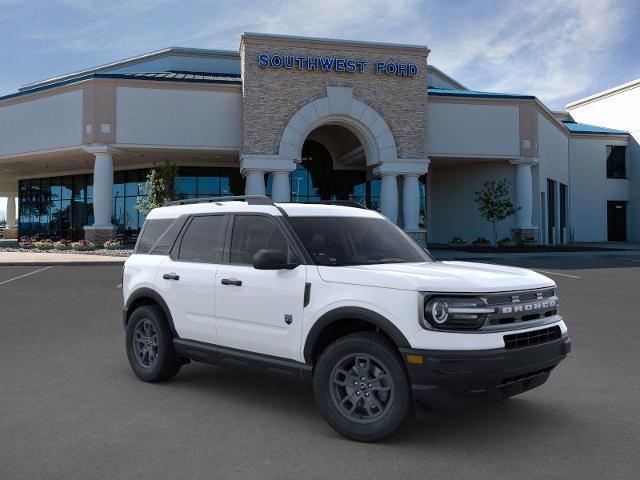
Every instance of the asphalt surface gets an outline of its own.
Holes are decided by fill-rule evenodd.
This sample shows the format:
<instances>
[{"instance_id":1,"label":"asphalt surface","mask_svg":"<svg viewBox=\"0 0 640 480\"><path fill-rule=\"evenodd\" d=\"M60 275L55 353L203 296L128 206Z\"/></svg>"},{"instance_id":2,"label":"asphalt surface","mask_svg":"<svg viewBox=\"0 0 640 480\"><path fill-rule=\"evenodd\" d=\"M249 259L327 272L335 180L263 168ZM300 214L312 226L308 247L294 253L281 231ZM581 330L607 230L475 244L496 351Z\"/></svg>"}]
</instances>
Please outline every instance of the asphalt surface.
<instances>
[{"instance_id":1,"label":"asphalt surface","mask_svg":"<svg viewBox=\"0 0 640 480\"><path fill-rule=\"evenodd\" d=\"M314 404L310 387L199 364L186 365L174 380L163 384L146 384L135 379L125 357L121 323L120 268L112 266L88 267L0 267L0 479L188 479L199 478L228 479L398 479L640 479L640 262L636 260L567 258L555 260L524 260L517 263L546 271L558 283L561 305L573 342L573 351L544 386L493 406L437 415L427 422L409 422L397 435L381 444L358 444L342 438L324 422Z\"/></svg>"}]
</instances>

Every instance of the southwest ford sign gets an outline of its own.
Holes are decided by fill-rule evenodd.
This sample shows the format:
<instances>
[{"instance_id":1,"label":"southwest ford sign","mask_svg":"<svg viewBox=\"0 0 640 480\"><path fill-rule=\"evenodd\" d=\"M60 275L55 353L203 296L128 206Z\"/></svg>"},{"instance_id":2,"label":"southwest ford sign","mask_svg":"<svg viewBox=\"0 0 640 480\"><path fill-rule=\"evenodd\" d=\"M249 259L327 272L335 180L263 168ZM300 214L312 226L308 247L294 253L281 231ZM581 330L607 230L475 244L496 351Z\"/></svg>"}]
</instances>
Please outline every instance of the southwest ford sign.
<instances>
[{"instance_id":1,"label":"southwest ford sign","mask_svg":"<svg viewBox=\"0 0 640 480\"><path fill-rule=\"evenodd\" d=\"M258 64L261 68L265 68L315 71L338 72L351 73L349 74L364 73L368 68L372 68L376 75L403 76L411 77L416 75L418 70L416 65L412 64L378 61L369 66L368 62L363 60L332 57L315 57L273 54L260 54L258 57Z\"/></svg>"}]
</instances>

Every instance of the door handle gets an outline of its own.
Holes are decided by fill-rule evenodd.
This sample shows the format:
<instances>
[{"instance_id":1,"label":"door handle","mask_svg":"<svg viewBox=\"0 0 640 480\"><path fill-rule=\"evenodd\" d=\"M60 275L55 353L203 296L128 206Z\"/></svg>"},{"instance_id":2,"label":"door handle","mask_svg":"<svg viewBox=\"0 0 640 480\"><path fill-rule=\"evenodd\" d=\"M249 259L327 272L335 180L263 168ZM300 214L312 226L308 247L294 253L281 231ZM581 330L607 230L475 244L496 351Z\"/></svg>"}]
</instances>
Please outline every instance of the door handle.
<instances>
[{"instance_id":1,"label":"door handle","mask_svg":"<svg viewBox=\"0 0 640 480\"><path fill-rule=\"evenodd\" d=\"M223 285L242 286L242 282L241 280L233 279L229 279L225 278L221 280L221 282Z\"/></svg>"},{"instance_id":2,"label":"door handle","mask_svg":"<svg viewBox=\"0 0 640 480\"><path fill-rule=\"evenodd\" d=\"M167 273L163 274L163 279L168 280L179 280L179 275L178 275L174 273Z\"/></svg>"}]
</instances>

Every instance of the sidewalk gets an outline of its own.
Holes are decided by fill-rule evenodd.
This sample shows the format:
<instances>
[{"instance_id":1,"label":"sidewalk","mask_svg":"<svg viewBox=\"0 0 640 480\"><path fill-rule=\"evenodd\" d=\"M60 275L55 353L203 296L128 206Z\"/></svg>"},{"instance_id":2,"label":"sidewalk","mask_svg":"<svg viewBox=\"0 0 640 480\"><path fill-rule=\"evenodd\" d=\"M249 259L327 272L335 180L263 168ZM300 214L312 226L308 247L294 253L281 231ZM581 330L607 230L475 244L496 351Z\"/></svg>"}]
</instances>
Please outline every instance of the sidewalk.
<instances>
[{"instance_id":1,"label":"sidewalk","mask_svg":"<svg viewBox=\"0 0 640 480\"><path fill-rule=\"evenodd\" d=\"M94 265L122 265L127 257L121 257L101 255L83 254L71 254L20 252L0 252L0 266L40 266L55 265L59 266L72 265L80 266L81 265L87 266Z\"/></svg>"}]
</instances>

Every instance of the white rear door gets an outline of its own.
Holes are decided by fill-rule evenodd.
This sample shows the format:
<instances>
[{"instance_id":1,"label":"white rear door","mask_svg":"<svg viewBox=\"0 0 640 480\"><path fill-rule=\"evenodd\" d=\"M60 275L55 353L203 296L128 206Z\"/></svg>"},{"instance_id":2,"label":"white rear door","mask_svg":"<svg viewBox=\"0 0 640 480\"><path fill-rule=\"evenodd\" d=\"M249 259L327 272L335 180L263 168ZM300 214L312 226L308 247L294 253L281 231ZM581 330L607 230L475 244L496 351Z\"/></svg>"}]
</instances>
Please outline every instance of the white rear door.
<instances>
[{"instance_id":1,"label":"white rear door","mask_svg":"<svg viewBox=\"0 0 640 480\"><path fill-rule=\"evenodd\" d=\"M185 231L172 253L172 258L167 257L157 270L156 283L171 312L177 333L181 338L216 344L218 340L216 329L215 310L215 283L216 273L222 260L226 233L226 227L229 219L228 215L203 215L193 217L185 227Z\"/></svg>"}]
</instances>

